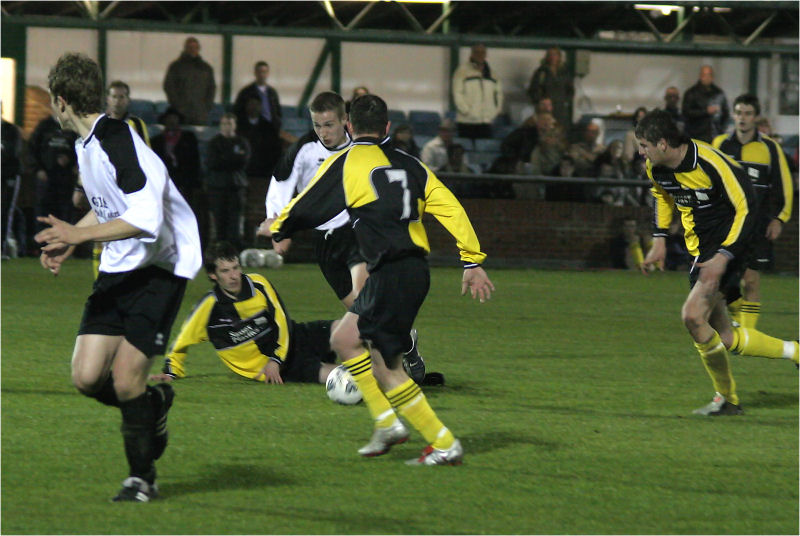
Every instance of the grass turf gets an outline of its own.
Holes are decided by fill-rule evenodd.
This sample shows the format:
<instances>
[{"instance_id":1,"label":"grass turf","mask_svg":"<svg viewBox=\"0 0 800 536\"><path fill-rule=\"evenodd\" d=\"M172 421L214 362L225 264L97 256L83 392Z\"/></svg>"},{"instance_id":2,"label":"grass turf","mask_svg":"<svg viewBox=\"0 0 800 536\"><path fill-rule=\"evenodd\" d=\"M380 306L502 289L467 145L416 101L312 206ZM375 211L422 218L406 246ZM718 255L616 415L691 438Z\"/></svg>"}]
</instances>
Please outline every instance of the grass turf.
<instances>
[{"instance_id":1,"label":"grass turf","mask_svg":"<svg viewBox=\"0 0 800 536\"><path fill-rule=\"evenodd\" d=\"M267 386L237 377L216 358L209 344L191 349L187 363L189 377L176 383L177 400L170 414L170 445L158 466L162 499L147 505L108 503L126 473L117 411L77 394L69 380L69 357L91 279L88 261L70 261L56 280L29 258L2 263L2 533L95 534L375 533L641 533L798 533L798 374L789 361L732 357L733 368L746 416L711 419L691 416L691 410L708 402L714 391L678 315L687 289L685 273L641 275L623 272L489 271L498 293L483 305L459 296L460 270L434 268L431 291L416 323L428 369L445 373L447 386L425 388L432 406L463 443L466 455L464 466L431 468L404 466L424 446L419 434L379 459L360 459L355 452L370 436L370 424L366 408L337 406L326 399L322 385ZM289 265L267 272L296 321L336 317L343 311L315 266ZM798 337L798 278L766 275L763 279L763 313L758 326L768 333L791 340ZM202 273L190 284L176 328L208 286Z\"/></svg>"}]
</instances>

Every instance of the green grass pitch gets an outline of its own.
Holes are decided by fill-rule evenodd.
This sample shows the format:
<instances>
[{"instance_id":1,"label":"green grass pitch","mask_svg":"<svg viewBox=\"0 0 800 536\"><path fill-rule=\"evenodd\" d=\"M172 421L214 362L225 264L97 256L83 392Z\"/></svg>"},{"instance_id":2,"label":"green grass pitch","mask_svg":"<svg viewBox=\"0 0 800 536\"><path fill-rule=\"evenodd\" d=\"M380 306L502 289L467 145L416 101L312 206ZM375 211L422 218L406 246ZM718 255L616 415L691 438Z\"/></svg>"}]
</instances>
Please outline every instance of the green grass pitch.
<instances>
[{"instance_id":1,"label":"green grass pitch","mask_svg":"<svg viewBox=\"0 0 800 536\"><path fill-rule=\"evenodd\" d=\"M693 416L690 411L710 401L713 388L678 314L688 288L685 273L572 272L488 269L498 291L490 302L481 304L460 296L460 269L433 268L431 291L416 323L428 369L445 373L447 386L425 388L432 406L465 445L465 463L459 467L407 467L402 462L417 455L424 444L419 434L381 458L361 459L355 450L368 440L372 428L366 408L337 406L328 400L321 385L268 386L236 377L216 358L210 346L193 348L187 361L189 377L176 383L177 398L170 416L170 445L158 466L162 499L146 505L109 503L126 473L118 413L78 394L71 385L69 363L81 311L91 284L89 261L70 261L55 280L31 258L2 263L2 533L50 534L462 534L467 533L798 534L798 373L790 361L732 357L733 368L746 416L712 419ZM293 317L299 321L339 317L343 311L315 266L291 264L265 274L277 287ZM763 313L758 327L781 338L798 338L798 278L767 275L763 279ZM202 273L189 286L179 322L209 285Z\"/></svg>"}]
</instances>

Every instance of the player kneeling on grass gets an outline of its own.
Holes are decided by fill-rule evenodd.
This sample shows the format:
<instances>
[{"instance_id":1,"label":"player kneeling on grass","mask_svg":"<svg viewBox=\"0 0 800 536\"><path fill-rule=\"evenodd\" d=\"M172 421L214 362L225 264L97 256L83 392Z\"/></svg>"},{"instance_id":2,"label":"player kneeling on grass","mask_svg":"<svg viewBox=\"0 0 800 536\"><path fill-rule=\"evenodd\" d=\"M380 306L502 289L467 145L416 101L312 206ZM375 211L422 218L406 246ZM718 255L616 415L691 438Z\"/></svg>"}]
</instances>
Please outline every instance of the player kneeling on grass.
<instances>
[{"instance_id":1,"label":"player kneeling on grass","mask_svg":"<svg viewBox=\"0 0 800 536\"><path fill-rule=\"evenodd\" d=\"M166 418L174 395L169 385L147 386L152 356L162 354L187 284L201 267L200 242L195 216L169 176L163 162L127 124L101 113L104 90L99 65L83 54L67 53L60 57L48 76L52 110L63 129L75 131L80 137L76 146L80 175L92 209L74 226L51 215L38 219L49 226L34 237L42 244L41 265L56 276L78 243L104 242L98 276L85 306L72 358L72 382L81 393L120 409L125 452L129 466L129 476L114 501L146 502L157 496L155 461L162 455L167 444Z\"/></svg>"},{"instance_id":2,"label":"player kneeling on grass","mask_svg":"<svg viewBox=\"0 0 800 536\"><path fill-rule=\"evenodd\" d=\"M166 359L162 375L152 375L150 379L168 381L185 376L185 360L190 346L207 341L211 342L221 360L236 374L270 384L281 384L285 382L325 383L327 376L335 366L336 356L329 345L330 336L338 321L295 322L291 319L278 294L267 279L256 273L242 274L237 250L231 243L219 242L207 248L204 263L209 279L216 284L197 304L185 322Z\"/></svg>"}]
</instances>

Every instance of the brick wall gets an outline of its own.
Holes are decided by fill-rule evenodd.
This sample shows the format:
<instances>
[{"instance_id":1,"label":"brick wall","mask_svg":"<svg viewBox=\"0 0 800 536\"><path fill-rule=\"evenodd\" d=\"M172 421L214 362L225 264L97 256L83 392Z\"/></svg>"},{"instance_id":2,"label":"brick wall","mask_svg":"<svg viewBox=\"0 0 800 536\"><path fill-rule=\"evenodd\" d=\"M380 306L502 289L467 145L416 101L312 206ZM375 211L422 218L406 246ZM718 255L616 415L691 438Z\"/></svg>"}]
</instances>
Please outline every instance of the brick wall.
<instances>
[{"instance_id":1,"label":"brick wall","mask_svg":"<svg viewBox=\"0 0 800 536\"><path fill-rule=\"evenodd\" d=\"M634 218L640 222L640 228L649 234L653 211L646 207L617 207L595 204L528 200L466 199L462 202L481 241L482 248L488 255L492 266L530 266L556 268L587 268L611 266L609 248L610 240L618 233L621 219ZM793 216L775 247L775 271L798 273L798 233L797 200ZM431 262L458 265L458 253L453 238L432 216L426 215L424 220L431 247ZM288 261L313 261L310 233L303 232L295 237ZM251 190L248 207L251 212L248 221L259 221L263 216L264 184L258 192ZM259 247L269 247L269 241L262 238L257 243Z\"/></svg>"}]
</instances>

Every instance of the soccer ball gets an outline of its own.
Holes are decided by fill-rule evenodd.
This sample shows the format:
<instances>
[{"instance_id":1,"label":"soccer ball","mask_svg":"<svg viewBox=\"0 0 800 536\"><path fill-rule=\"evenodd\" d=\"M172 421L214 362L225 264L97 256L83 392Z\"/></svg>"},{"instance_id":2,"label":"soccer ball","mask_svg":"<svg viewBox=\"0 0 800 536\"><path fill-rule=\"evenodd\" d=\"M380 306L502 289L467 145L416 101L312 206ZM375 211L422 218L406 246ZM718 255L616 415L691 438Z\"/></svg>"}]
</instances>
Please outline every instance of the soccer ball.
<instances>
[{"instance_id":1,"label":"soccer ball","mask_svg":"<svg viewBox=\"0 0 800 536\"><path fill-rule=\"evenodd\" d=\"M265 267L275 269L283 265L283 257L273 250L250 248L252 249L246 249L240 253L240 261L243 267Z\"/></svg>"},{"instance_id":2,"label":"soccer ball","mask_svg":"<svg viewBox=\"0 0 800 536\"><path fill-rule=\"evenodd\" d=\"M326 389L328 397L334 402L345 405L352 405L356 404L362 400L362 395L355 381L347 369L342 364L333 369L328 376L326 382Z\"/></svg>"}]
</instances>

